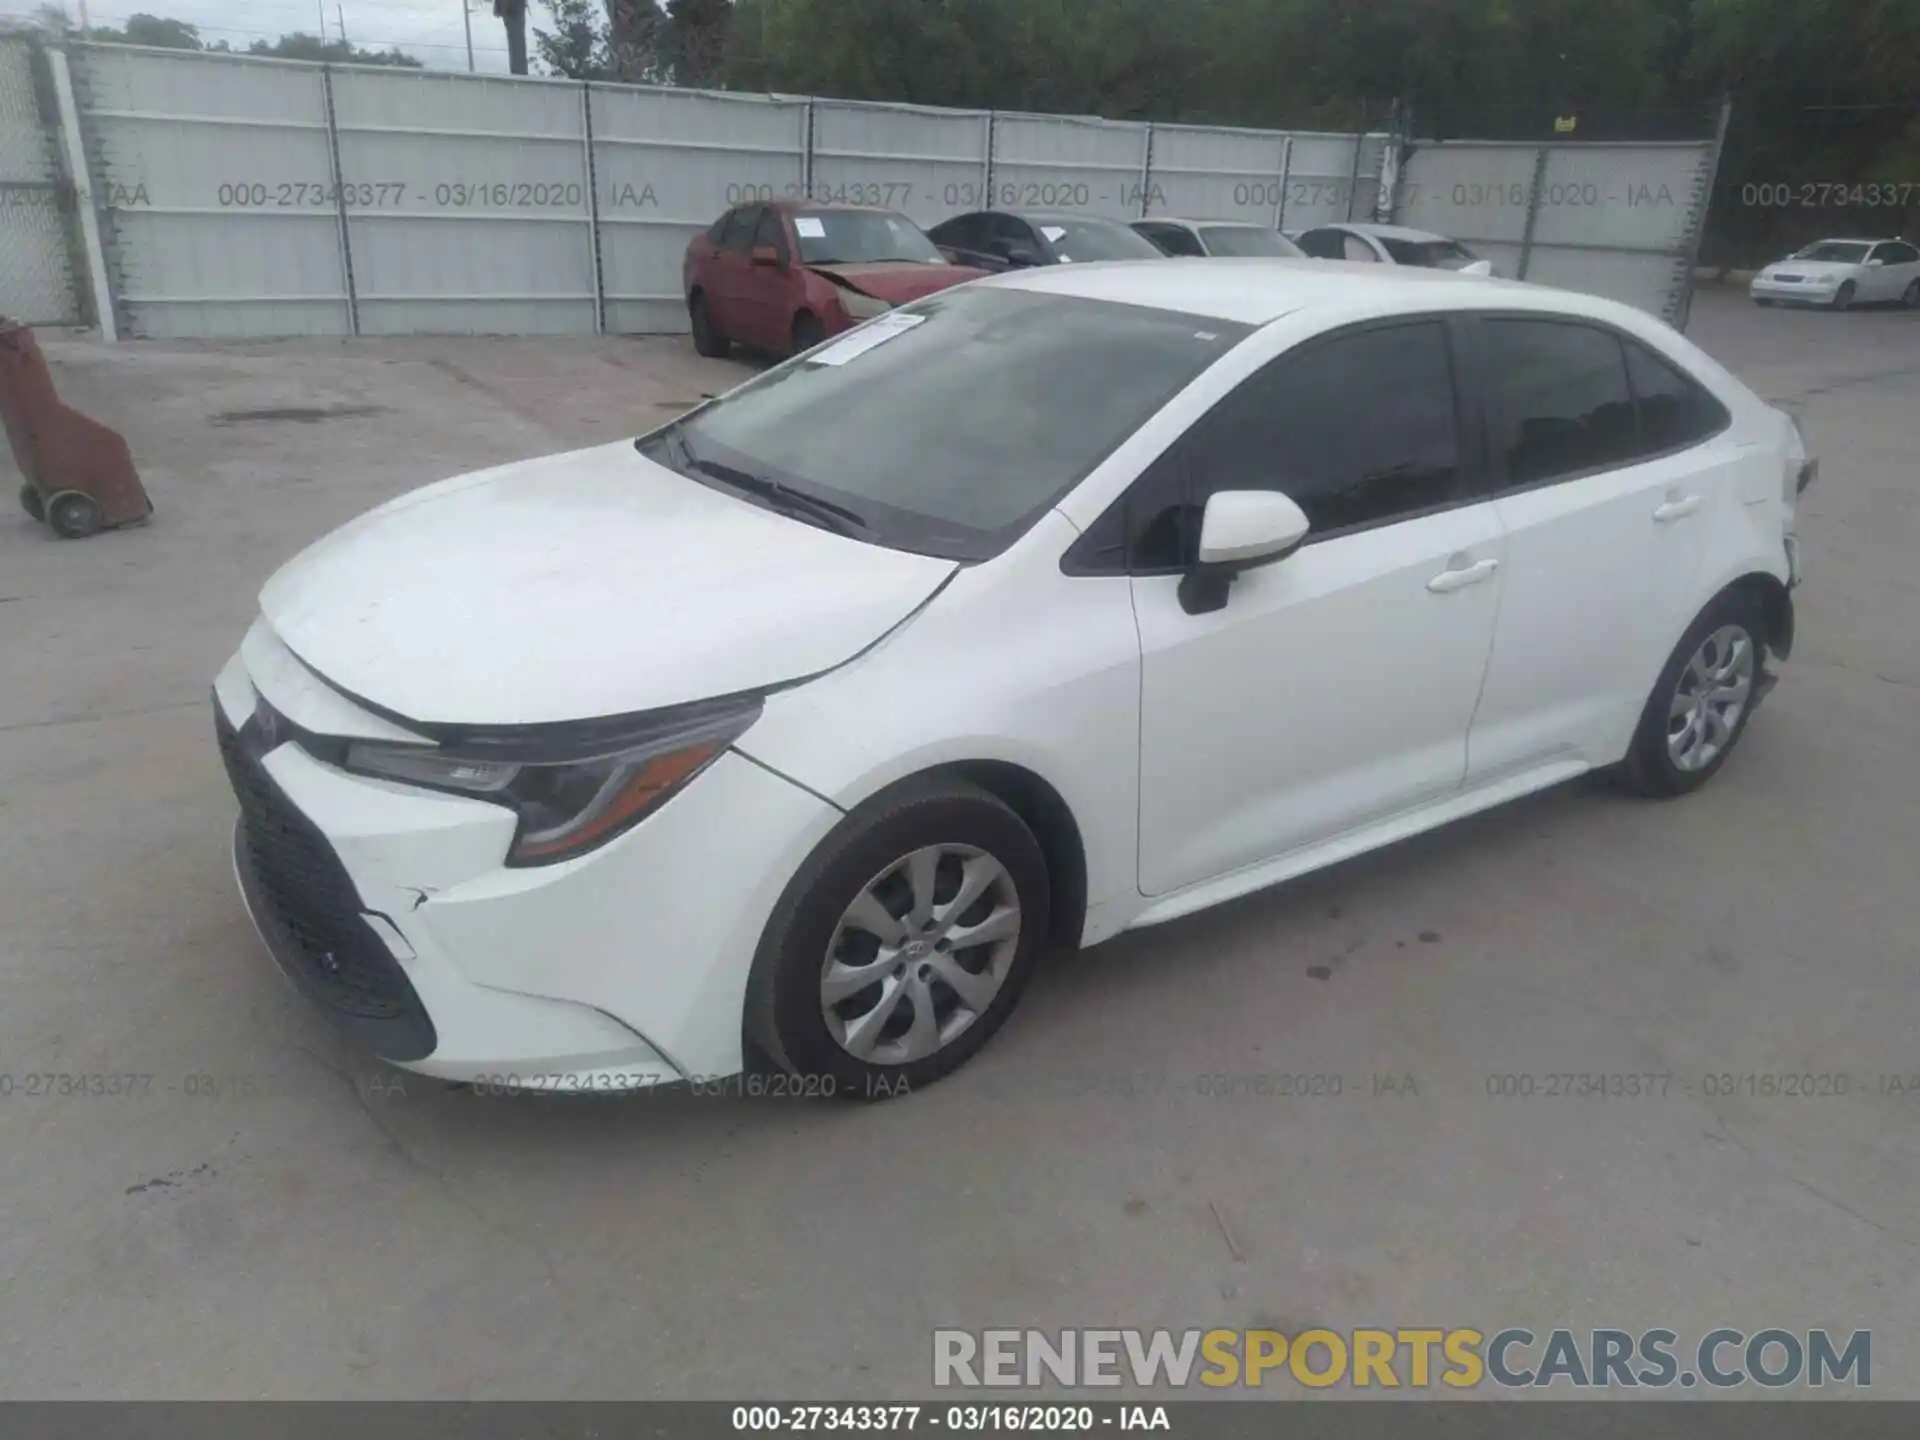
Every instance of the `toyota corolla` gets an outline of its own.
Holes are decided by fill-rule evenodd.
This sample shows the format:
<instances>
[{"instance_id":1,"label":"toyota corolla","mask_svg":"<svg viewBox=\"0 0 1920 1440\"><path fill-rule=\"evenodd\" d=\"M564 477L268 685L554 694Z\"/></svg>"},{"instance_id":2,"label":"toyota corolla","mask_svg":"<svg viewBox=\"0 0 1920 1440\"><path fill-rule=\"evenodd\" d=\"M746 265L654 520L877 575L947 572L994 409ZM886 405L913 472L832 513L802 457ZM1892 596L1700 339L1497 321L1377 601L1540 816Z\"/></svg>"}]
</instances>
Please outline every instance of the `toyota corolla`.
<instances>
[{"instance_id":1,"label":"toyota corolla","mask_svg":"<svg viewBox=\"0 0 1920 1440\"><path fill-rule=\"evenodd\" d=\"M241 806L234 853L242 893L269 950L299 987L373 1054L450 1080L502 1075L534 1089L624 1089L739 1073L758 1054L817 1093L892 1093L951 1071L995 1035L1048 952L1174 919L1594 769L1657 797L1691 792L1727 764L1793 639L1796 497L1814 472L1795 424L1664 323L1610 301L1436 271L1211 259L1037 268L925 297L839 336L640 438L433 483L364 515L291 561L265 584L258 619L215 683L218 741Z\"/></svg>"}]
</instances>

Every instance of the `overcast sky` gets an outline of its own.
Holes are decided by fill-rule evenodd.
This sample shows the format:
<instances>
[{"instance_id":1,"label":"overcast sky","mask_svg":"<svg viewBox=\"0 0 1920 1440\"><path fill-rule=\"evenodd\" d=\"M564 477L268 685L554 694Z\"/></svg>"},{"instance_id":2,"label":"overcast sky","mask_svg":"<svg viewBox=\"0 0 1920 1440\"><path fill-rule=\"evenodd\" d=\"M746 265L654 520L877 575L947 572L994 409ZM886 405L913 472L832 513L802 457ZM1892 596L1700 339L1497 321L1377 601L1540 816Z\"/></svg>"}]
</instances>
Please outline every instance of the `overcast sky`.
<instances>
[{"instance_id":1,"label":"overcast sky","mask_svg":"<svg viewBox=\"0 0 1920 1440\"><path fill-rule=\"evenodd\" d=\"M131 14L147 13L194 23L209 43L224 40L235 49L245 49L256 39L274 40L291 31L317 32L324 7L328 38L337 40L342 17L349 42L378 50L396 46L433 68L467 68L461 0L86 0L87 19L93 24L120 27ZM505 31L492 14L491 0L471 0L474 58L478 71L506 71ZM30 15L42 0L0 0L0 15ZM530 7L532 24L546 25L546 8L536 0ZM78 24L81 0L64 0L65 8Z\"/></svg>"}]
</instances>

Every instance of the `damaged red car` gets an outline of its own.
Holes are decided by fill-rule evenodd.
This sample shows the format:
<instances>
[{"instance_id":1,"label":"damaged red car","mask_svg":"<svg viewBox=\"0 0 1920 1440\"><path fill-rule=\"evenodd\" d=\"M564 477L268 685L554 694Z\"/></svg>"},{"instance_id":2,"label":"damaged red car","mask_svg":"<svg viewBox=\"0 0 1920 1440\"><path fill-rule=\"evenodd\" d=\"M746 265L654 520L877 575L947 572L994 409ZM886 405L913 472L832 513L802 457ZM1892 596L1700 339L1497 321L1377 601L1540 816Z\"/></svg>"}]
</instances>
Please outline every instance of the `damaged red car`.
<instances>
[{"instance_id":1,"label":"damaged red car","mask_svg":"<svg viewBox=\"0 0 1920 1440\"><path fill-rule=\"evenodd\" d=\"M702 356L724 357L735 343L775 353L797 353L898 305L981 276L987 271L951 263L916 224L903 215L886 209L787 201L737 205L689 243L682 269L694 346Z\"/></svg>"}]
</instances>

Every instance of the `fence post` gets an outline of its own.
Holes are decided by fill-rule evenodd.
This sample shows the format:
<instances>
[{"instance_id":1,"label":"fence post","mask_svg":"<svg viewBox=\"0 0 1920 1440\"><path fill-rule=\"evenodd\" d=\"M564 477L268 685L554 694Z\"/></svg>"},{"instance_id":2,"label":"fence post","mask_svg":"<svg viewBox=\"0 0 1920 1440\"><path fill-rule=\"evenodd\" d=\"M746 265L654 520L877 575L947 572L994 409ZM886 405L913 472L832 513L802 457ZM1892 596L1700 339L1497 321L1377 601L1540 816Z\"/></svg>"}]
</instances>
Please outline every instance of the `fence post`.
<instances>
[{"instance_id":1,"label":"fence post","mask_svg":"<svg viewBox=\"0 0 1920 1440\"><path fill-rule=\"evenodd\" d=\"M343 269L350 334L356 337L361 334L356 286L353 268L346 185L343 177L333 83L333 66L327 64L322 66L322 82L331 178L336 200L336 213L339 248Z\"/></svg>"},{"instance_id":2,"label":"fence post","mask_svg":"<svg viewBox=\"0 0 1920 1440\"><path fill-rule=\"evenodd\" d=\"M1139 218L1145 218L1149 213L1149 196L1151 191L1155 127L1150 120L1145 126L1139 207Z\"/></svg>"},{"instance_id":3,"label":"fence post","mask_svg":"<svg viewBox=\"0 0 1920 1440\"><path fill-rule=\"evenodd\" d=\"M1401 101L1397 98L1390 102L1386 144L1383 151L1373 217L1378 223L1392 223L1398 206L1399 183L1402 149L1403 109Z\"/></svg>"},{"instance_id":4,"label":"fence post","mask_svg":"<svg viewBox=\"0 0 1920 1440\"><path fill-rule=\"evenodd\" d=\"M1544 179L1550 147L1542 145L1536 151L1521 241L1521 251L1518 261L1516 278L1524 281L1528 273L1538 217L1540 196L1544 186Z\"/></svg>"},{"instance_id":5,"label":"fence post","mask_svg":"<svg viewBox=\"0 0 1920 1440\"><path fill-rule=\"evenodd\" d=\"M1360 128L1353 137L1353 154L1348 187L1345 219L1350 222L1354 217L1358 179L1365 136L1367 119L1370 113L1370 106L1363 103Z\"/></svg>"},{"instance_id":6,"label":"fence post","mask_svg":"<svg viewBox=\"0 0 1920 1440\"><path fill-rule=\"evenodd\" d=\"M1275 212L1274 227L1277 232L1283 230L1286 207L1287 190L1290 182L1291 163L1294 145L1294 135L1288 134L1283 137L1282 152Z\"/></svg>"},{"instance_id":7,"label":"fence post","mask_svg":"<svg viewBox=\"0 0 1920 1440\"><path fill-rule=\"evenodd\" d=\"M983 163L983 199L977 209L991 208L992 202L995 146L997 142L997 112L990 110L985 115L985 141Z\"/></svg>"},{"instance_id":8,"label":"fence post","mask_svg":"<svg viewBox=\"0 0 1920 1440\"><path fill-rule=\"evenodd\" d=\"M593 124L591 81L582 81L583 137L590 254L595 308L595 335L606 334L606 306L601 245L601 230Z\"/></svg>"},{"instance_id":9,"label":"fence post","mask_svg":"<svg viewBox=\"0 0 1920 1440\"><path fill-rule=\"evenodd\" d=\"M1684 330L1689 320L1695 285L1695 274L1704 237L1704 232L1717 182L1718 171L1731 118L1732 100L1726 96L1720 103L1711 155L1708 160L1685 242L1685 269L1679 294L1669 302L1670 318L1676 329Z\"/></svg>"},{"instance_id":10,"label":"fence post","mask_svg":"<svg viewBox=\"0 0 1920 1440\"><path fill-rule=\"evenodd\" d=\"M73 183L95 311L104 342L118 343L116 304L106 263L98 213L94 203L90 168L80 126L79 112L65 47L53 46L47 50L54 86L67 165Z\"/></svg>"},{"instance_id":11,"label":"fence post","mask_svg":"<svg viewBox=\"0 0 1920 1440\"><path fill-rule=\"evenodd\" d=\"M809 96L804 103L802 166L802 197L811 202L814 193L815 99Z\"/></svg>"}]
</instances>

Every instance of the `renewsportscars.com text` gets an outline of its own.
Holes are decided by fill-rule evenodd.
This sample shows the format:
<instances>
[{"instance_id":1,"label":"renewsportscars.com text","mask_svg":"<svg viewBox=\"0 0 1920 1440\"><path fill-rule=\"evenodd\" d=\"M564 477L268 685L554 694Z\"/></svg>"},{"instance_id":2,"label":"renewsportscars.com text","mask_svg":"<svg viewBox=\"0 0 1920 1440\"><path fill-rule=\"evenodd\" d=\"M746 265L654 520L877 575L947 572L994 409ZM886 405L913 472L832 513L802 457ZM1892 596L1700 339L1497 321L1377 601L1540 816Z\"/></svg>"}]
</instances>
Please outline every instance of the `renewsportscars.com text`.
<instances>
[{"instance_id":1,"label":"renewsportscars.com text","mask_svg":"<svg viewBox=\"0 0 1920 1440\"><path fill-rule=\"evenodd\" d=\"M1861 1390L1871 1386L1871 1331L1719 1328L1686 1343L1670 1329L1555 1329L1541 1334L1519 1326L1492 1331L1464 1328L1305 1330L1292 1336L1273 1330L1002 1329L934 1331L933 1380L937 1388L1111 1387L1224 1389L1295 1385L1311 1388L1572 1388L1667 1389L1846 1385Z\"/></svg>"}]
</instances>

